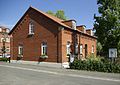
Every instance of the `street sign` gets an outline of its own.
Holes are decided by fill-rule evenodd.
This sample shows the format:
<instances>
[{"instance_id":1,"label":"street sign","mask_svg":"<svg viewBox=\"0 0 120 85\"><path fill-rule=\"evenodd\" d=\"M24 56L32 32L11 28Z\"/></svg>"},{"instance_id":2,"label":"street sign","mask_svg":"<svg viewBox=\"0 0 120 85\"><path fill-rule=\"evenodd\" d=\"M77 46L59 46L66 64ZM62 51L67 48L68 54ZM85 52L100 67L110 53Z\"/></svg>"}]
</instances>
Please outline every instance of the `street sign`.
<instances>
[{"instance_id":1,"label":"street sign","mask_svg":"<svg viewBox=\"0 0 120 85\"><path fill-rule=\"evenodd\" d=\"M115 48L109 48L109 58L113 58L117 57L117 49Z\"/></svg>"}]
</instances>

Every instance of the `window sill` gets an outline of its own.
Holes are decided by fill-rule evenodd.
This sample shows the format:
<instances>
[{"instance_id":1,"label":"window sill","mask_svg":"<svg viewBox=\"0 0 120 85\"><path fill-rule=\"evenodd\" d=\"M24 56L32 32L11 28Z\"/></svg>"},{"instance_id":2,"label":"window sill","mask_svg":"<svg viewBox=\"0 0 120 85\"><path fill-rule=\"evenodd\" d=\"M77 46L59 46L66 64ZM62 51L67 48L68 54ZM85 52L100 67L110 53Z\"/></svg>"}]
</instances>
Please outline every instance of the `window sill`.
<instances>
[{"instance_id":1,"label":"window sill","mask_svg":"<svg viewBox=\"0 0 120 85\"><path fill-rule=\"evenodd\" d=\"M34 35L34 33L30 33L27 35Z\"/></svg>"},{"instance_id":2,"label":"window sill","mask_svg":"<svg viewBox=\"0 0 120 85\"><path fill-rule=\"evenodd\" d=\"M23 57L23 55L18 54L18 57Z\"/></svg>"},{"instance_id":3,"label":"window sill","mask_svg":"<svg viewBox=\"0 0 120 85\"><path fill-rule=\"evenodd\" d=\"M68 58L69 58L69 56L65 56Z\"/></svg>"},{"instance_id":4,"label":"window sill","mask_svg":"<svg viewBox=\"0 0 120 85\"><path fill-rule=\"evenodd\" d=\"M40 58L45 59L49 58L48 57L47 55L41 55Z\"/></svg>"}]
</instances>

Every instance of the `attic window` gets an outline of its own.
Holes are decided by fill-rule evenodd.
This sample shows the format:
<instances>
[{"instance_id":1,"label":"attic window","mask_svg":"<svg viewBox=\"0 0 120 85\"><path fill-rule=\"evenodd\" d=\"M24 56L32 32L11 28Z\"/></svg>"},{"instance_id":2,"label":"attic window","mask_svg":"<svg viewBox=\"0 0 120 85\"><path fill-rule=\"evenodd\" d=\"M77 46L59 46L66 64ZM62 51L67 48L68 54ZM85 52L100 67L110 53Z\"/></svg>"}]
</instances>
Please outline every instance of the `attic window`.
<instances>
[{"instance_id":1,"label":"attic window","mask_svg":"<svg viewBox=\"0 0 120 85\"><path fill-rule=\"evenodd\" d=\"M2 28L0 28L0 32L2 32Z\"/></svg>"},{"instance_id":2,"label":"attic window","mask_svg":"<svg viewBox=\"0 0 120 85\"><path fill-rule=\"evenodd\" d=\"M29 26L29 32L30 36L32 34L34 34L34 25L33 21L30 21Z\"/></svg>"},{"instance_id":3,"label":"attic window","mask_svg":"<svg viewBox=\"0 0 120 85\"><path fill-rule=\"evenodd\" d=\"M72 27L75 31L76 29L76 22L74 21L72 21Z\"/></svg>"}]
</instances>

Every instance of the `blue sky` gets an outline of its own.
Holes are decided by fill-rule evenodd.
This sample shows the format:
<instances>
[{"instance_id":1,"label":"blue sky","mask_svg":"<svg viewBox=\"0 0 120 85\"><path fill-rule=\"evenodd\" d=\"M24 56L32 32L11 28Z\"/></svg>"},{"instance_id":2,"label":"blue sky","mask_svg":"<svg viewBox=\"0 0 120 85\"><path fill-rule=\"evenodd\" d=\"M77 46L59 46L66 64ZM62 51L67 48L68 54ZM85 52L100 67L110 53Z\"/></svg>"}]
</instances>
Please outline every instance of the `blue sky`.
<instances>
[{"instance_id":1,"label":"blue sky","mask_svg":"<svg viewBox=\"0 0 120 85\"><path fill-rule=\"evenodd\" d=\"M0 25L6 26L10 28L11 30L12 28L17 22L29 7L30 6L32 6L40 10L45 12L49 10L54 11L52 12L56 12L58 10L63 10L65 11L65 15L66 15L68 19L75 19L77 21L77 25L86 25L87 28L93 28L94 19L93 18L94 14L98 14L98 11L97 0L0 0Z\"/></svg>"}]
</instances>

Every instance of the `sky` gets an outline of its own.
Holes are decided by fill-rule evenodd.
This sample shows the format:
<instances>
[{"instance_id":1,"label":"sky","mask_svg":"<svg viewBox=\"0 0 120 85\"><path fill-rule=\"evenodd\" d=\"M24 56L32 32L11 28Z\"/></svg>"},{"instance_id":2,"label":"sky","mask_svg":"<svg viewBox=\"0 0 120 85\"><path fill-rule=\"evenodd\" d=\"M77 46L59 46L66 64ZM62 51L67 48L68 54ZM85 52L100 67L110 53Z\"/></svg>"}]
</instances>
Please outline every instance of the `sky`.
<instances>
[{"instance_id":1,"label":"sky","mask_svg":"<svg viewBox=\"0 0 120 85\"><path fill-rule=\"evenodd\" d=\"M44 12L48 12L46 11L50 10L54 12L56 12L58 10L64 10L65 14L65 17L66 15L68 19L75 19L77 22L78 27L80 25L85 25L87 29L88 28L93 28L94 18L93 19L94 14L98 14L98 11L97 0L0 0L0 26L5 26L11 29L12 29L17 22L22 16L30 6L32 6Z\"/></svg>"}]
</instances>

